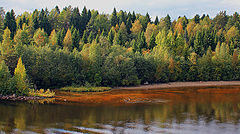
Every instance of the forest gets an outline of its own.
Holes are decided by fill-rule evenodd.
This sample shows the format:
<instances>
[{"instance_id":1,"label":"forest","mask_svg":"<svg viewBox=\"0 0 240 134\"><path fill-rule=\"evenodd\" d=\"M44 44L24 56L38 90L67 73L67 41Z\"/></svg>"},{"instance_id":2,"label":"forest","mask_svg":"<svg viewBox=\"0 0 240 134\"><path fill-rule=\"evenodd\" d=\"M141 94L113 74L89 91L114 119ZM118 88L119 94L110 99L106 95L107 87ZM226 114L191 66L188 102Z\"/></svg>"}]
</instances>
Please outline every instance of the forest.
<instances>
[{"instance_id":1,"label":"forest","mask_svg":"<svg viewBox=\"0 0 240 134\"><path fill-rule=\"evenodd\" d=\"M125 11L114 8L111 14L100 13L96 10L88 10L85 6L81 11L76 7L74 8L70 6L66 7L61 10L57 6L50 11L48 9L36 10L32 12L25 12L20 15L16 16L14 10L6 12L0 7L0 59L1 63L0 68L0 94L12 94L25 91L29 88L33 88L37 89L44 88L49 88L54 89L69 86L80 85L109 86L113 87L120 86L133 86L148 83L161 83L177 81L221 81L240 80L240 58L239 54L240 40L240 17L237 12L232 15L227 15L226 11L220 11L213 19L208 15L201 15L196 14L192 19L185 16L179 16L175 21L168 15L162 18L152 17L147 13L144 15L138 13Z\"/></svg>"}]
</instances>

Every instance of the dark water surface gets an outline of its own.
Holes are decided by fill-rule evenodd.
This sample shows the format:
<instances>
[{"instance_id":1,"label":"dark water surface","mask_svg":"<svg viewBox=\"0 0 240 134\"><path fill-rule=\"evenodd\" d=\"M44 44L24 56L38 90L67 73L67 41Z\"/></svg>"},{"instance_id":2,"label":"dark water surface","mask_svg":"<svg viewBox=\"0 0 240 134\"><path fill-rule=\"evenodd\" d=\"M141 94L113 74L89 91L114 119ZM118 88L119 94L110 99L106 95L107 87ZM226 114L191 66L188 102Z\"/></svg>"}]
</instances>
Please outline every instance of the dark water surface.
<instances>
[{"instance_id":1,"label":"dark water surface","mask_svg":"<svg viewBox=\"0 0 240 134\"><path fill-rule=\"evenodd\" d=\"M217 89L218 92L195 92L191 89L189 92L188 89L176 89L169 91L160 97L158 101L151 102L124 104L114 104L80 105L76 103L62 104L35 104L19 102L0 102L0 133L20 133L33 134L38 133L55 134L76 133L74 134L89 133L91 134L102 133L106 134L119 133L139 134L144 133L185 134L240 134L240 126L239 122L240 116L240 93L234 92L226 93L221 90L234 91L238 91L240 88L236 87L226 87L224 88L215 88L203 89L205 91ZM121 93L125 93L124 89ZM145 92L152 92L148 90Z\"/></svg>"}]
</instances>

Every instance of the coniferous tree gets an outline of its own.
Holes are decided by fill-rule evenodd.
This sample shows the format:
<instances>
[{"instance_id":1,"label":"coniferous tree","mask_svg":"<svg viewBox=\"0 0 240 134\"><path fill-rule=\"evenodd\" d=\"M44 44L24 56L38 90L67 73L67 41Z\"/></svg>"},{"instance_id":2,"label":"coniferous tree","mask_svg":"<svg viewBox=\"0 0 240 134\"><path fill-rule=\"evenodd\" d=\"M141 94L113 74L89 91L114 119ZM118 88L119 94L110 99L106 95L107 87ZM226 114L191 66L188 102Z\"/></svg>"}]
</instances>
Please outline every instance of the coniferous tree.
<instances>
[{"instance_id":1,"label":"coniferous tree","mask_svg":"<svg viewBox=\"0 0 240 134\"><path fill-rule=\"evenodd\" d=\"M169 15L167 14L167 15L164 19L165 24L166 22L166 30L169 30L171 27L171 19Z\"/></svg>"},{"instance_id":2,"label":"coniferous tree","mask_svg":"<svg viewBox=\"0 0 240 134\"><path fill-rule=\"evenodd\" d=\"M42 9L41 13L40 11L39 20L39 26L42 30L43 28L45 32L46 32L49 36L52 30L51 25L48 19L48 15L47 11L45 11Z\"/></svg>"},{"instance_id":3,"label":"coniferous tree","mask_svg":"<svg viewBox=\"0 0 240 134\"><path fill-rule=\"evenodd\" d=\"M78 30L81 30L79 29L85 25L80 25L82 21L79 11L80 10L76 7L77 8L74 8L70 18L70 25L74 27Z\"/></svg>"},{"instance_id":4,"label":"coniferous tree","mask_svg":"<svg viewBox=\"0 0 240 134\"><path fill-rule=\"evenodd\" d=\"M194 51L198 54L202 56L204 53L203 41L201 40L203 39L202 34L201 32L197 32L196 39L195 37L194 44Z\"/></svg>"},{"instance_id":5,"label":"coniferous tree","mask_svg":"<svg viewBox=\"0 0 240 134\"><path fill-rule=\"evenodd\" d=\"M8 27L11 32L11 39L13 39L15 33L17 28L17 26L15 18L15 14L13 10L10 11L12 12L7 12L7 13L4 20L4 29Z\"/></svg>"},{"instance_id":6,"label":"coniferous tree","mask_svg":"<svg viewBox=\"0 0 240 134\"><path fill-rule=\"evenodd\" d=\"M64 28L62 29L59 31L58 30L57 37L57 44L61 47L63 47L63 41L65 36L65 32Z\"/></svg>"},{"instance_id":7,"label":"coniferous tree","mask_svg":"<svg viewBox=\"0 0 240 134\"><path fill-rule=\"evenodd\" d=\"M130 34L131 34L132 23L131 18L128 18L127 21L126 25L127 33Z\"/></svg>"},{"instance_id":8,"label":"coniferous tree","mask_svg":"<svg viewBox=\"0 0 240 134\"><path fill-rule=\"evenodd\" d=\"M55 29L51 32L51 33L49 37L49 41L50 47L55 48L57 47L57 43L58 43L57 39L57 35Z\"/></svg>"},{"instance_id":9,"label":"coniferous tree","mask_svg":"<svg viewBox=\"0 0 240 134\"><path fill-rule=\"evenodd\" d=\"M86 30L85 30L82 37L82 41L84 44L87 43L88 40Z\"/></svg>"},{"instance_id":10,"label":"coniferous tree","mask_svg":"<svg viewBox=\"0 0 240 134\"><path fill-rule=\"evenodd\" d=\"M26 70L24 64L23 65L22 60L23 59L19 58L17 66L14 73L14 78L15 78L17 83L16 86L18 90L21 94L27 94L28 92L27 77Z\"/></svg>"},{"instance_id":11,"label":"coniferous tree","mask_svg":"<svg viewBox=\"0 0 240 134\"><path fill-rule=\"evenodd\" d=\"M65 49L66 47L68 50L72 50L72 42L73 44L72 39L72 35L70 29L68 29L63 41L63 45Z\"/></svg>"},{"instance_id":12,"label":"coniferous tree","mask_svg":"<svg viewBox=\"0 0 240 134\"><path fill-rule=\"evenodd\" d=\"M82 9L81 20L82 24L81 27L81 31L80 35L82 35L84 30L85 30L88 23L90 19L88 15L88 12L86 7L84 5L83 11Z\"/></svg>"},{"instance_id":13,"label":"coniferous tree","mask_svg":"<svg viewBox=\"0 0 240 134\"><path fill-rule=\"evenodd\" d=\"M134 11L133 10L132 18L132 22L133 24L136 20L137 19Z\"/></svg>"},{"instance_id":14,"label":"coniferous tree","mask_svg":"<svg viewBox=\"0 0 240 134\"><path fill-rule=\"evenodd\" d=\"M115 45L123 45L124 44L123 39L123 33L120 29L114 38L114 41L113 41Z\"/></svg>"},{"instance_id":15,"label":"coniferous tree","mask_svg":"<svg viewBox=\"0 0 240 134\"><path fill-rule=\"evenodd\" d=\"M193 19L196 24L200 23L200 17L197 13L194 18L195 19Z\"/></svg>"},{"instance_id":16,"label":"coniferous tree","mask_svg":"<svg viewBox=\"0 0 240 134\"><path fill-rule=\"evenodd\" d=\"M113 25L115 28L116 24L118 24L118 20L116 8L114 8L112 15L110 19L110 23L112 27Z\"/></svg>"},{"instance_id":17,"label":"coniferous tree","mask_svg":"<svg viewBox=\"0 0 240 134\"><path fill-rule=\"evenodd\" d=\"M113 44L114 36L113 28L112 30L111 28L108 34L108 41L111 43L109 44Z\"/></svg>"},{"instance_id":18,"label":"coniferous tree","mask_svg":"<svg viewBox=\"0 0 240 134\"><path fill-rule=\"evenodd\" d=\"M79 31L75 28L72 34L72 40L73 48L75 48L79 49L80 36Z\"/></svg>"},{"instance_id":19,"label":"coniferous tree","mask_svg":"<svg viewBox=\"0 0 240 134\"><path fill-rule=\"evenodd\" d=\"M44 30L45 29L40 29L40 28L37 30L36 31L34 34L33 39L36 46L45 46L48 41L48 37Z\"/></svg>"},{"instance_id":20,"label":"coniferous tree","mask_svg":"<svg viewBox=\"0 0 240 134\"><path fill-rule=\"evenodd\" d=\"M154 22L155 25L158 25L159 24L159 20L157 15Z\"/></svg>"},{"instance_id":21,"label":"coniferous tree","mask_svg":"<svg viewBox=\"0 0 240 134\"><path fill-rule=\"evenodd\" d=\"M142 52L140 51L144 48L147 48L147 45L146 40L144 34L144 32L140 32L142 33L139 33L137 41L137 51Z\"/></svg>"},{"instance_id":22,"label":"coniferous tree","mask_svg":"<svg viewBox=\"0 0 240 134\"><path fill-rule=\"evenodd\" d=\"M88 43L92 43L92 42L94 38L93 32L91 31L89 35L87 41L88 39Z\"/></svg>"},{"instance_id":23,"label":"coniferous tree","mask_svg":"<svg viewBox=\"0 0 240 134\"><path fill-rule=\"evenodd\" d=\"M153 49L156 45L155 41L156 43L156 41L154 33L151 34L153 35L151 35L149 44L148 49Z\"/></svg>"}]
</instances>

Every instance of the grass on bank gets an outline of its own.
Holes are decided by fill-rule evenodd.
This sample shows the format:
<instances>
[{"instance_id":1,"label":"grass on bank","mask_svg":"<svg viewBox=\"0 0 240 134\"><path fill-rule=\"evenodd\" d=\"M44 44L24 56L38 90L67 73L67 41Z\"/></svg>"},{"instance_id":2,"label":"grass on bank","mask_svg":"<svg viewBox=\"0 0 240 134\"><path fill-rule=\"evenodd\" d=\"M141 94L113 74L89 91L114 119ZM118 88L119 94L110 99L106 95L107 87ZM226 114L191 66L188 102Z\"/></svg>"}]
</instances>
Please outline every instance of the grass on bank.
<instances>
[{"instance_id":1,"label":"grass on bank","mask_svg":"<svg viewBox=\"0 0 240 134\"><path fill-rule=\"evenodd\" d=\"M78 87L71 86L67 87L64 87L59 90L61 91L76 92L101 92L108 91L112 89L111 87Z\"/></svg>"},{"instance_id":2,"label":"grass on bank","mask_svg":"<svg viewBox=\"0 0 240 134\"><path fill-rule=\"evenodd\" d=\"M55 96L55 92L51 91L50 91L48 88L45 92L44 89L37 90L31 89L29 89L28 95L30 96L41 97L50 98Z\"/></svg>"}]
</instances>

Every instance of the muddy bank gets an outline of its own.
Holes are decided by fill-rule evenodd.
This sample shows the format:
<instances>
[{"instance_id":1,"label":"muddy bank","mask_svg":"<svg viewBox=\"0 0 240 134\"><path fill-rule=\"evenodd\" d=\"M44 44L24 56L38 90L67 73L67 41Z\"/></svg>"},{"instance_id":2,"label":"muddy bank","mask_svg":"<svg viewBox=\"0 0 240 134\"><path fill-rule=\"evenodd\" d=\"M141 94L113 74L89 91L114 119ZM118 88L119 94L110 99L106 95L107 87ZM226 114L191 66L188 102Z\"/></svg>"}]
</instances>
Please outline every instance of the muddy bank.
<instances>
[{"instance_id":1,"label":"muddy bank","mask_svg":"<svg viewBox=\"0 0 240 134\"><path fill-rule=\"evenodd\" d=\"M232 95L240 97L240 87L238 83L232 83L232 85L223 85L227 82L223 83L218 82L218 84L212 85L208 82L201 85L197 84L194 86L188 82L188 86L183 85L181 86L176 86L184 83L177 83L173 86L166 86L166 84L159 86L149 85L155 88L146 88L147 86L136 87L130 88L126 88L112 89L111 91L94 93L84 93L62 92L56 92L56 100L62 104L73 103L83 105L108 104L115 105L138 104L145 103L143 104L150 103L162 103L173 102L188 99L192 99L199 98L199 100L207 98L205 97L213 98L219 102L225 99L233 99Z\"/></svg>"},{"instance_id":2,"label":"muddy bank","mask_svg":"<svg viewBox=\"0 0 240 134\"><path fill-rule=\"evenodd\" d=\"M22 96L8 95L6 96L0 95L0 100L15 101L22 101L37 100L41 100L46 98L43 97L36 97L26 96Z\"/></svg>"},{"instance_id":3,"label":"muddy bank","mask_svg":"<svg viewBox=\"0 0 240 134\"><path fill-rule=\"evenodd\" d=\"M205 82L203 81L200 81L196 82L174 82L158 84L143 85L134 87L118 87L114 89L158 89L173 88L190 87L208 87L225 86L240 86L240 81L209 81Z\"/></svg>"}]
</instances>

